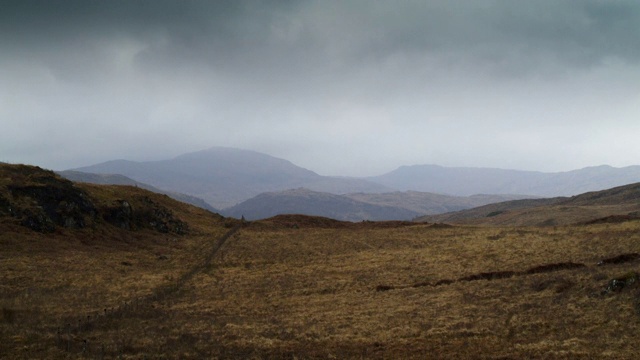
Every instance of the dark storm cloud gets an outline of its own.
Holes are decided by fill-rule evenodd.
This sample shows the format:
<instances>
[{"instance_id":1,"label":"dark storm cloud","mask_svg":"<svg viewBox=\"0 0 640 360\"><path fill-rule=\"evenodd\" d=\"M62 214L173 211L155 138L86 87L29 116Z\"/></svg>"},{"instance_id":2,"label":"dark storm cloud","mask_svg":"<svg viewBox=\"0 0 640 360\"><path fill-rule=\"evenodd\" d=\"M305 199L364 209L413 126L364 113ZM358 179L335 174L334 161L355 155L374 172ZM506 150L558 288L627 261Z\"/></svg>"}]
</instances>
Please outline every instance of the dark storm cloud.
<instances>
[{"instance_id":1,"label":"dark storm cloud","mask_svg":"<svg viewBox=\"0 0 640 360\"><path fill-rule=\"evenodd\" d=\"M97 62L90 55L101 42L111 39L126 38L144 43L147 47L141 56L142 66L148 63L165 66L204 64L226 70L242 69L246 66L267 66L276 71L304 68L304 64L334 68L358 66L364 62L377 62L394 54L448 56L455 61L493 64L529 67L542 66L531 62L553 60L580 66L589 66L611 56L637 63L640 54L640 4L636 2L570 1L481 1L393 2L261 1L24 1L6 2L0 14L3 47L26 51L18 54L43 55L60 52L70 57L80 54L87 57L89 63Z\"/></svg>"},{"instance_id":2,"label":"dark storm cloud","mask_svg":"<svg viewBox=\"0 0 640 360\"><path fill-rule=\"evenodd\" d=\"M640 80L640 3L633 1L363 1L26 1L0 1L0 112L13 139L3 139L2 154L8 158L62 168L119 157L160 158L215 145L244 147L269 152L325 173L339 173L353 169L353 162L340 154L350 153L360 166L351 173L372 173L415 161L460 165L546 168L589 165L594 161L608 162L608 154L594 160L586 144L599 149L613 137L623 138L634 127ZM575 162L557 159L553 154L563 150L562 136L572 139ZM599 121L606 119L611 131L601 131ZM78 155L77 147L93 148Z\"/></svg>"}]
</instances>

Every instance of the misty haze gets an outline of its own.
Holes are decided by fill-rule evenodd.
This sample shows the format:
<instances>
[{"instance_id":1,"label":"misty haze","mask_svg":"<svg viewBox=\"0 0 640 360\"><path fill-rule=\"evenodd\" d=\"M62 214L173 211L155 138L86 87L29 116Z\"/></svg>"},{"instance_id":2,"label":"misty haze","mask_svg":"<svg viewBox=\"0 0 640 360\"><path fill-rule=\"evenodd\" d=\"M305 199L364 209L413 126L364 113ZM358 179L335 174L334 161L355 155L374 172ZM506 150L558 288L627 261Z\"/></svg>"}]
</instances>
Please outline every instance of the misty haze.
<instances>
[{"instance_id":1,"label":"misty haze","mask_svg":"<svg viewBox=\"0 0 640 360\"><path fill-rule=\"evenodd\" d=\"M0 13L0 358L337 359L530 359L635 359L640 351L640 141L640 2L585 0L370 1L142 0L1 0Z\"/></svg>"}]
</instances>

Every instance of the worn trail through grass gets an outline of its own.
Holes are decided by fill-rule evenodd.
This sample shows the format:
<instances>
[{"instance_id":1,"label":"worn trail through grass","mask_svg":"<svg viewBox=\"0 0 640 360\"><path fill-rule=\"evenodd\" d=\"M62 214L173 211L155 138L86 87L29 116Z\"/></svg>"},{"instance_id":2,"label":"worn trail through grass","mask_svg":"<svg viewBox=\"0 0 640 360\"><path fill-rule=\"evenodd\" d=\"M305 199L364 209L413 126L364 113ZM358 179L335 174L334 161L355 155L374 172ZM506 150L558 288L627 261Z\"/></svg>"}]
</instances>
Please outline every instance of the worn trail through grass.
<instances>
[{"instance_id":1,"label":"worn trail through grass","mask_svg":"<svg viewBox=\"0 0 640 360\"><path fill-rule=\"evenodd\" d=\"M240 230L244 224L240 223L235 226L219 238L215 240L213 245L203 260L184 273L173 283L159 286L146 296L135 298L125 302L118 307L109 309L105 309L98 315L87 315L83 316L76 322L67 321L65 324L57 328L56 333L56 345L60 348L69 352L79 351L86 355L90 354L86 335L97 328L102 323L109 323L109 326L114 326L113 322L126 317L132 317L136 316L136 312L144 312L155 302L167 301L167 298L179 292L189 280L199 273L209 268L214 258L222 247L228 240L232 236ZM91 349L101 349L99 355L104 355L105 346L98 344L92 344ZM79 343L81 346L72 346L72 343Z\"/></svg>"}]
</instances>

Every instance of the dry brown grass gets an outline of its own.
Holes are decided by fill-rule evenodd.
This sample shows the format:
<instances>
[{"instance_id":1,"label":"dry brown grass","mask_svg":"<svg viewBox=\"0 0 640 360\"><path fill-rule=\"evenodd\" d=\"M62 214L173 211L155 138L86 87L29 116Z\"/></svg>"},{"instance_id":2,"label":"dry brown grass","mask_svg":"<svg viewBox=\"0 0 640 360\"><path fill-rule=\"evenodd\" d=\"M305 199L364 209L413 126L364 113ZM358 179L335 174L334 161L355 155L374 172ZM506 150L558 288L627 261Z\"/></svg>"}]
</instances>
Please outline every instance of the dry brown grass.
<instances>
[{"instance_id":1,"label":"dry brown grass","mask_svg":"<svg viewBox=\"0 0 640 360\"><path fill-rule=\"evenodd\" d=\"M0 358L339 358L465 358L512 359L636 358L639 351L640 289L635 283L618 292L602 294L609 280L640 269L640 262L631 255L628 262L597 266L598 261L624 254L640 253L640 222L550 227L483 227L361 223L348 226L301 217L251 224L232 235L206 268L201 266L219 238L237 224L158 195L153 201L171 209L178 218L189 223L190 233L182 236L163 234L147 229L130 232L100 223L94 228L58 230L51 234L36 233L9 222L1 223L0 241ZM133 197L140 189L82 185L98 202ZM526 270L542 265L570 262L586 266L528 275ZM491 280L458 281L479 273L513 271L516 276ZM441 280L452 280L450 284L431 286ZM389 287L389 291L376 291L381 284ZM190 271L194 276L178 283ZM158 255L168 255L168 260L159 260Z\"/></svg>"},{"instance_id":2,"label":"dry brown grass","mask_svg":"<svg viewBox=\"0 0 640 360\"><path fill-rule=\"evenodd\" d=\"M621 253L637 251L640 238L636 224L554 228L497 229L473 228L432 229L428 226L377 230L288 230L265 232L246 229L226 247L218 269L194 280L194 299L209 299L184 305L203 319L215 313L215 326L202 326L226 348L261 357L359 357L532 358L634 358L639 347L635 338L638 334L637 291L633 289L612 295L600 296L609 279L638 267L637 262L605 267L595 266L599 259ZM523 271L539 265L569 261L586 264L584 268L493 280L461 282L439 286L409 287L377 293L376 285L405 285L457 278L488 271Z\"/></svg>"},{"instance_id":3,"label":"dry brown grass","mask_svg":"<svg viewBox=\"0 0 640 360\"><path fill-rule=\"evenodd\" d=\"M549 206L511 211L492 217L477 219L472 219L460 221L461 224L476 224L500 226L528 226L532 225L541 226L549 226L566 225L583 223L613 215L624 216L640 210L640 204L624 204L622 205L573 206Z\"/></svg>"}]
</instances>

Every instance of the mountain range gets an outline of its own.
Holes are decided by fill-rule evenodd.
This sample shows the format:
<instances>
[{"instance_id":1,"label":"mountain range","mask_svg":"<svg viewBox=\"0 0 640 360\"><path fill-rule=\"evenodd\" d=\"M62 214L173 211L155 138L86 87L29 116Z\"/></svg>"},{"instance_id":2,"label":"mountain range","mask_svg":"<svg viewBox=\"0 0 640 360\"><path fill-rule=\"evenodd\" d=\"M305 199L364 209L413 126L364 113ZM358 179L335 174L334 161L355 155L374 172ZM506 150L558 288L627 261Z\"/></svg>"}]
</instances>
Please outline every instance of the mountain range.
<instances>
[{"instance_id":1,"label":"mountain range","mask_svg":"<svg viewBox=\"0 0 640 360\"><path fill-rule=\"evenodd\" d=\"M527 198L567 196L610 188L640 181L640 166L619 167L599 166L564 172L549 173L506 169L446 167L435 165L423 165L403 166L384 175L362 178L323 176L285 160L254 151L220 147L214 147L209 149L182 155L169 160L143 161L115 160L60 173L75 180L103 183L117 183L116 174L175 197L187 196L190 203L204 202L217 212L235 216L259 217L292 212L326 216L330 213L341 219L361 220L402 219L466 209L494 202ZM99 178L79 180L79 173L101 174ZM343 208L341 213L319 211L320 207L325 210Z\"/></svg>"},{"instance_id":2,"label":"mountain range","mask_svg":"<svg viewBox=\"0 0 640 360\"><path fill-rule=\"evenodd\" d=\"M640 221L640 182L567 197L524 199L501 201L509 196L477 196L453 198L443 195L415 192L337 195L312 191L303 188L271 193L263 193L225 211L237 219L246 214L245 218L249 220L272 218L282 213L302 213L345 221L376 220L406 220L418 213L439 212L447 208L431 209L424 204L452 204L457 200L457 207L473 207L462 210L413 218L414 222L504 226L549 226ZM151 228L161 232L182 232L188 229L171 211L157 206L163 204L182 209L174 213L179 215L188 205L173 201L167 197L149 192L138 183L130 184L131 180L120 176L99 176L103 181L120 182L120 186L87 184L85 180L100 180L94 177L81 175L84 183L76 184L51 171L32 166L0 163L0 210L0 218L40 232L53 232L57 227L76 228L96 225L101 219L120 228Z\"/></svg>"},{"instance_id":3,"label":"mountain range","mask_svg":"<svg viewBox=\"0 0 640 360\"><path fill-rule=\"evenodd\" d=\"M531 171L512 170L488 168L446 167L435 165L415 165L413 166L403 166L391 172L378 176L365 178L370 181L403 191L410 190L464 196L479 194L524 194L542 197L570 196L586 192L606 189L640 181L640 165L617 168L605 165L585 168L571 171L550 173Z\"/></svg>"},{"instance_id":4,"label":"mountain range","mask_svg":"<svg viewBox=\"0 0 640 360\"><path fill-rule=\"evenodd\" d=\"M289 161L253 151L221 147L214 147L206 150L185 154L169 160L139 162L124 160L116 160L90 166L73 169L82 172L105 174L121 174L137 181L151 185L167 191L183 193L200 198L216 208L226 208L265 192L279 191L302 187L316 191L340 194L355 192L368 192L372 193L390 191L388 187L363 179L322 176L312 171L296 166Z\"/></svg>"}]
</instances>

